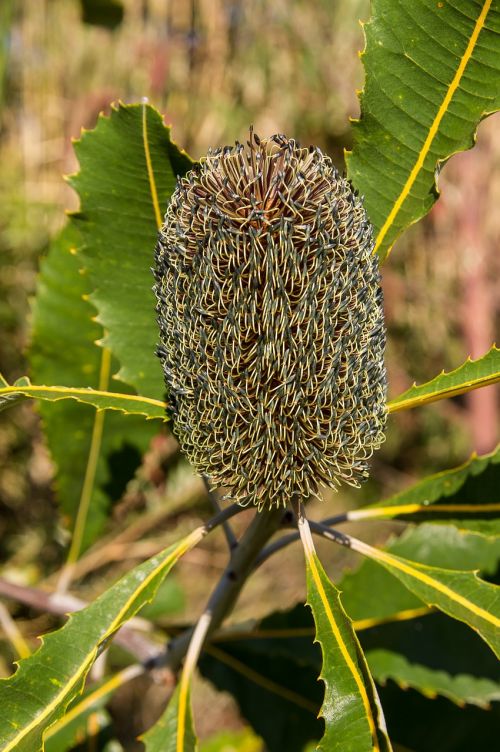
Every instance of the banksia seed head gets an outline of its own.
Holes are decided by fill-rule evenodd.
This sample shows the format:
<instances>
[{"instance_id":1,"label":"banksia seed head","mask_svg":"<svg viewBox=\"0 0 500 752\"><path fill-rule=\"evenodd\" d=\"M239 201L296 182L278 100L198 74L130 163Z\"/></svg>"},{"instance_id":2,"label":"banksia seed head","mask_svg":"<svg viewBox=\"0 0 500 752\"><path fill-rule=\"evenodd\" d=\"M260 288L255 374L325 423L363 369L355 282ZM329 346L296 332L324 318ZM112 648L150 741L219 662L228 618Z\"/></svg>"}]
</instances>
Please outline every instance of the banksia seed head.
<instances>
[{"instance_id":1,"label":"banksia seed head","mask_svg":"<svg viewBox=\"0 0 500 752\"><path fill-rule=\"evenodd\" d=\"M378 263L373 254L372 229L361 202L350 185L318 148L300 148L295 141L279 135L261 141L251 130L249 145L210 150L206 158L179 180L168 207L156 249L155 287L160 335L159 353L169 393L169 405L181 446L197 470L208 477L211 485L230 488L230 498L259 506L285 505L292 497L306 499L323 483L335 488L343 481L356 487L368 474L368 459L384 439L386 382L384 361L385 333Z\"/></svg>"}]
</instances>

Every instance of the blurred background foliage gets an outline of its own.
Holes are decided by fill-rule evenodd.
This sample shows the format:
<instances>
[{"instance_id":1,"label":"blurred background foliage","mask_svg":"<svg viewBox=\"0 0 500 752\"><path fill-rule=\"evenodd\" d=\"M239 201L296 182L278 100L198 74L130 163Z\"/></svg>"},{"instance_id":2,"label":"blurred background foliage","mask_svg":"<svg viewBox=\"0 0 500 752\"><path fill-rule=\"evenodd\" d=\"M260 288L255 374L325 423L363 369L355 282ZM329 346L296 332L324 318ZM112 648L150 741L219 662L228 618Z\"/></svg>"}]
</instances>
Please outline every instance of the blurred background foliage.
<instances>
[{"instance_id":1,"label":"blurred background foliage","mask_svg":"<svg viewBox=\"0 0 500 752\"><path fill-rule=\"evenodd\" d=\"M358 115L356 92L364 83L358 52L363 46L363 32L358 20L369 18L369 0L1 0L0 13L0 369L10 381L27 372L25 352L30 333L30 297L34 294L38 267L51 239L65 222L64 209L76 209L76 197L61 177L78 169L70 143L116 100L131 102L147 97L173 126L174 140L197 159L210 147L243 139L250 123L264 136L278 131L324 148L342 170L343 150L351 144L350 118ZM400 240L383 272L389 341L387 358L392 396L409 386L486 352L494 340L499 313L500 173L500 122L498 114L480 126L476 150L454 157L440 175L442 197L428 217ZM54 471L44 445L35 405L27 404L3 414L0 429L0 551L6 572L27 586L50 576L64 560L65 532L58 519L52 484ZM496 444L498 416L495 387L391 417L386 443L374 460L372 479L360 492L342 491L329 506L351 506L396 491L422 475L461 463L474 449L483 454ZM112 551L105 541L82 573L84 598L102 589L103 572L111 578L134 562L162 547L173 526L190 527L194 518L206 516L208 508L202 487L178 455L175 441L167 434L157 437L138 474L114 510L109 530L122 530L141 513L159 524L138 532L132 549ZM208 575L225 564L223 541L215 539L186 557L164 610L184 619L195 613L206 592ZM284 607L303 597L303 571L300 551L290 550L276 563L267 564L248 585L238 611L239 618L265 614L274 599L267 592L279 576ZM198 713L200 737L209 738L215 728L241 726L234 704L225 694L217 697L201 679L197 700L212 713ZM16 614L28 640L53 624L26 607ZM7 675L11 658L9 645L1 640L0 674ZM238 730L242 745L228 749L258 750L256 738ZM335 567L345 554L328 556ZM227 749L212 741L206 749ZM145 718L132 724L135 733ZM182 594L189 585L189 604Z\"/></svg>"}]
</instances>

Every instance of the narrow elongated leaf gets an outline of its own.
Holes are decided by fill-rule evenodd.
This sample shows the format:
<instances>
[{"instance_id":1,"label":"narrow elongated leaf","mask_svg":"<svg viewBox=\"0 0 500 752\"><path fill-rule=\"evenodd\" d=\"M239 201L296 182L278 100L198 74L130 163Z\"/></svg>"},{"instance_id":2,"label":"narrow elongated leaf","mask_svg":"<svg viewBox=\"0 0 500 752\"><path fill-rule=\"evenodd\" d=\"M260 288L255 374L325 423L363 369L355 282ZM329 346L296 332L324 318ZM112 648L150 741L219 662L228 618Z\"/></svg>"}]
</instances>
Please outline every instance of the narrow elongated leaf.
<instances>
[{"instance_id":1,"label":"narrow elongated leaf","mask_svg":"<svg viewBox=\"0 0 500 752\"><path fill-rule=\"evenodd\" d=\"M403 688L410 686L429 697L441 694L460 705L471 704L487 708L490 702L498 698L500 691L497 662L488 647L464 623L450 619L438 611L427 616L406 620L396 620L363 630L358 634L372 674L375 680L384 685L390 677ZM217 643L225 649L236 647L240 656L245 656L248 664L252 665L255 657L265 657L271 662L285 659L311 667L319 672L321 668L321 657L312 642L314 634L314 621L309 610L299 604L290 610L273 613L248 629L248 624L231 630L226 636L226 642Z\"/></svg>"},{"instance_id":2,"label":"narrow elongated leaf","mask_svg":"<svg viewBox=\"0 0 500 752\"><path fill-rule=\"evenodd\" d=\"M165 127L159 113L148 105L120 105L113 109L110 117L100 116L96 129L85 133L74 148L80 163L80 172L70 180L80 197L80 212L75 218L84 238L83 261L89 273L92 289L91 300L98 310L98 320L106 332L102 342L117 358L121 366L119 377L145 396L160 399L164 393L163 378L159 362L154 354L157 341L157 332L151 270L157 233L178 175L183 175L191 165L191 160L171 142L169 128Z\"/></svg>"},{"instance_id":3,"label":"narrow elongated leaf","mask_svg":"<svg viewBox=\"0 0 500 752\"><path fill-rule=\"evenodd\" d=\"M361 117L354 125L354 149L347 157L348 176L364 198L368 214L375 228L375 248L382 259L388 254L395 240L402 231L429 211L437 196L436 175L440 165L451 155L472 146L477 125L484 116L500 108L500 9L496 0L417 0L373 0L372 18L365 26L366 46L362 56L365 70L365 85L360 97Z\"/></svg>"},{"instance_id":4,"label":"narrow elongated leaf","mask_svg":"<svg viewBox=\"0 0 500 752\"><path fill-rule=\"evenodd\" d=\"M385 684L389 678L394 681L403 689L410 687L417 690L428 697L434 698L439 694L462 706L466 704L472 704L487 709L493 700L500 700L500 684L489 679L478 678L470 675L462 674L453 676L443 671L438 671L422 665L410 663L404 656L392 651L379 649L368 651L366 657L371 672L377 682Z\"/></svg>"},{"instance_id":5,"label":"narrow elongated leaf","mask_svg":"<svg viewBox=\"0 0 500 752\"><path fill-rule=\"evenodd\" d=\"M492 453L481 456L474 455L461 466L429 476L410 487L387 499L349 513L349 519L354 520L397 516L401 518L451 521L459 526L489 535L497 535L500 531L500 445Z\"/></svg>"},{"instance_id":6,"label":"narrow elongated leaf","mask_svg":"<svg viewBox=\"0 0 500 752\"><path fill-rule=\"evenodd\" d=\"M187 702L186 709L185 722L180 730L178 723L180 698L180 685L178 685L163 714L153 727L146 732L141 738L145 745L146 752L196 752L196 741L192 720L189 695L185 698Z\"/></svg>"},{"instance_id":7,"label":"narrow elongated leaf","mask_svg":"<svg viewBox=\"0 0 500 752\"><path fill-rule=\"evenodd\" d=\"M37 752L41 750L44 731L61 717L69 703L81 693L87 675L100 650L125 621L135 614L145 603L151 600L164 577L182 555L201 540L204 534L204 528L199 528L179 542L132 570L88 607L72 615L62 629L44 637L42 645L34 655L21 662L17 671L11 678L0 682L0 747L3 752Z\"/></svg>"},{"instance_id":8,"label":"narrow elongated leaf","mask_svg":"<svg viewBox=\"0 0 500 752\"><path fill-rule=\"evenodd\" d=\"M315 554L306 555L308 604L311 608L316 626L316 639L321 645L323 656L323 665L320 677L325 682L325 695L323 704L320 712L325 721L325 733L317 749L332 752L370 752L374 750L391 749L388 739L380 727L378 700L362 651L349 619L342 606L339 592L328 578Z\"/></svg>"},{"instance_id":9,"label":"narrow elongated leaf","mask_svg":"<svg viewBox=\"0 0 500 752\"><path fill-rule=\"evenodd\" d=\"M198 621L193 630L185 657L180 679L174 695L159 721L148 733L145 737L146 747L150 752L193 752L197 746L192 720L190 696L192 678L212 619L211 614L205 612Z\"/></svg>"},{"instance_id":10,"label":"narrow elongated leaf","mask_svg":"<svg viewBox=\"0 0 500 752\"><path fill-rule=\"evenodd\" d=\"M496 570L500 561L500 539L486 538L468 531L460 531L455 526L425 524L414 528L410 526L400 537L388 543L387 550L392 554L435 567L446 569L465 569L476 570L490 574ZM350 617L356 621L357 625L366 628L391 618L398 614L406 617L421 614L423 605L421 599L400 581L373 560L365 559L356 571L344 575L339 584L344 606Z\"/></svg>"},{"instance_id":11,"label":"narrow elongated leaf","mask_svg":"<svg viewBox=\"0 0 500 752\"><path fill-rule=\"evenodd\" d=\"M439 472L427 477L410 487L385 500L372 504L369 508L375 508L413 503L430 505L437 502L464 503L468 501L480 503L500 502L500 488L496 482L500 469L500 444L493 452L480 456L474 453L468 460L458 467ZM480 499L481 494L487 498Z\"/></svg>"},{"instance_id":12,"label":"narrow elongated leaf","mask_svg":"<svg viewBox=\"0 0 500 752\"><path fill-rule=\"evenodd\" d=\"M462 394L478 388L500 382L500 350L494 346L487 354L475 360L468 359L465 363L453 371L447 373L443 372L430 381L418 386L416 384L397 397L388 402L388 413L409 409L433 402Z\"/></svg>"},{"instance_id":13,"label":"narrow elongated leaf","mask_svg":"<svg viewBox=\"0 0 500 752\"><path fill-rule=\"evenodd\" d=\"M413 593L427 605L436 607L453 617L463 621L477 632L500 658L500 587L481 580L474 572L458 571L429 566L397 556L382 550L376 549L361 541L351 539L352 549L367 556L383 566L396 577Z\"/></svg>"},{"instance_id":14,"label":"narrow elongated leaf","mask_svg":"<svg viewBox=\"0 0 500 752\"><path fill-rule=\"evenodd\" d=\"M463 622L450 618L441 611L435 610L424 616L419 616L410 620L387 622L362 631L359 636L365 653L375 650L385 650L392 651L404 656L410 663L422 666L438 671L442 671L451 676L468 675L477 679L485 678L499 685L498 661L486 643Z\"/></svg>"},{"instance_id":15,"label":"narrow elongated leaf","mask_svg":"<svg viewBox=\"0 0 500 752\"><path fill-rule=\"evenodd\" d=\"M100 410L113 410L132 415L140 415L148 419L165 419L165 403L159 400L131 394L124 394L83 387L54 386L38 385L32 384L27 377L20 378L12 386L0 376L0 410L10 407L26 398L34 398L53 402L61 400L70 399L92 406Z\"/></svg>"}]
</instances>

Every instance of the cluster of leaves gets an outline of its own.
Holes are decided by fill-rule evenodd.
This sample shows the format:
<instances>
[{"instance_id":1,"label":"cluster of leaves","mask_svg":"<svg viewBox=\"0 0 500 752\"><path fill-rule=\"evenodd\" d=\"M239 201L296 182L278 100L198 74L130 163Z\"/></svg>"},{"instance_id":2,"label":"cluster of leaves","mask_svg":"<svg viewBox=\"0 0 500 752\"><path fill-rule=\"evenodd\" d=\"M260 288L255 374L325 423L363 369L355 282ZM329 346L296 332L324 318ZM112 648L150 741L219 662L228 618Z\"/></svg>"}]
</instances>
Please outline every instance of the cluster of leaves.
<instances>
[{"instance_id":1,"label":"cluster of leaves","mask_svg":"<svg viewBox=\"0 0 500 752\"><path fill-rule=\"evenodd\" d=\"M244 715L272 752L302 750L309 740L318 739L317 749L360 752L391 749L389 736L409 749L466 749L479 742L485 750L494 747L493 701L500 699L500 686L490 659L490 649L499 656L500 592L491 580L499 565L500 450L429 478L391 498L323 523L311 523L312 530L366 556L362 564L333 585L311 546L305 545L308 605L272 614L253 626L212 634L199 660L200 670L215 686L233 693ZM72 529L69 565L101 534L112 500L119 497L165 414L161 369L153 356L156 340L150 268L155 237L177 176L187 172L192 161L173 144L158 112L145 104L117 107L75 145L81 172L70 180L80 197L80 209L53 244L42 265L33 317L32 378L0 383L0 408L31 398L39 399L48 444L58 467L58 497ZM348 158L349 177L364 197L375 230L377 251L383 261L400 232L426 213L437 196L436 170L452 153L471 146L479 119L500 107L500 9L490 0L453 2L376 0L366 32L366 85L361 97L362 118L355 125L355 146ZM210 530L205 526L136 568L55 633L0 686L0 741L2 750L70 750L85 731L87 714L102 709L113 689L146 667L134 667L83 693L90 666L117 630L153 596L172 565ZM494 346L487 354L389 400L390 413L445 399L500 380L500 353ZM195 750L196 741L189 709L189 675L180 684L159 722L143 737L147 752ZM379 549L336 531L341 522L395 518L409 523L403 534ZM428 713L425 731L418 719L428 698L439 696ZM467 708L458 719L456 706Z\"/></svg>"}]
</instances>

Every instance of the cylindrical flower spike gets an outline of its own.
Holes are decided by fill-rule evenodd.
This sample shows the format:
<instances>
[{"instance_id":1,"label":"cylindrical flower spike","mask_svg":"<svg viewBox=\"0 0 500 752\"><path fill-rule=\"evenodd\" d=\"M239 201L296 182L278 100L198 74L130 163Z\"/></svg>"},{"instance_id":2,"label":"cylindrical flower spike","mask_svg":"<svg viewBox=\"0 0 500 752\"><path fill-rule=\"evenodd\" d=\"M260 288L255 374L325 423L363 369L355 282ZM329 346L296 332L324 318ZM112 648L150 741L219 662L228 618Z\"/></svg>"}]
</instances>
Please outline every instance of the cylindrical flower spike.
<instances>
[{"instance_id":1,"label":"cylindrical flower spike","mask_svg":"<svg viewBox=\"0 0 500 752\"><path fill-rule=\"evenodd\" d=\"M212 151L184 177L180 179L170 201L156 249L155 287L160 335L159 353L169 394L169 406L181 446L198 472L207 476L212 486L228 488L230 498L260 507L286 504L292 498L308 499L323 483L335 488L342 482L357 486L368 474L368 459L383 441L386 412L385 332L378 260L373 254L372 230L361 201L348 181L339 175L329 158L317 148L303 148L280 134L261 141L252 131L246 148L241 144Z\"/></svg>"}]
</instances>

